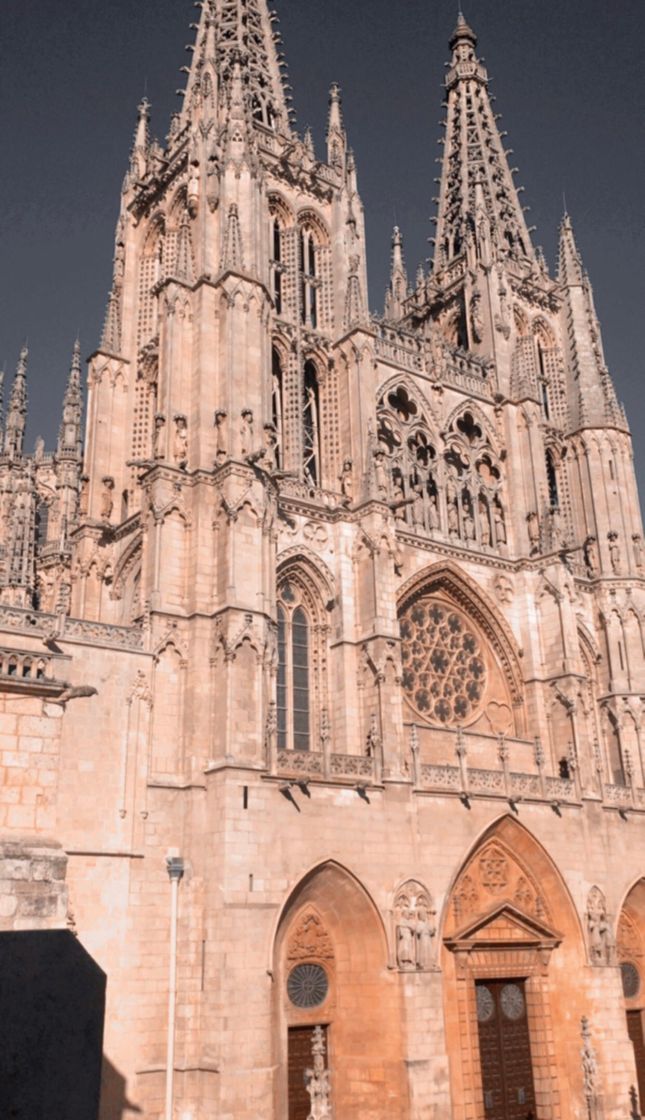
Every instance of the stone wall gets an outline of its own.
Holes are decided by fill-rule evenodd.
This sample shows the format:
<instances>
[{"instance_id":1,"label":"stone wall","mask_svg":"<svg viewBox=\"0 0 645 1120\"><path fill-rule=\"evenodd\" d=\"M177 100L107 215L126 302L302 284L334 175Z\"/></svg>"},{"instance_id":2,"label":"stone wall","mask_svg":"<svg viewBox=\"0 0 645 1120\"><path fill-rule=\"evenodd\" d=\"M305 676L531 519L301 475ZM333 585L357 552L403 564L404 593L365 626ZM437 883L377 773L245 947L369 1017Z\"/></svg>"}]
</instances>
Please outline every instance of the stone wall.
<instances>
[{"instance_id":1,"label":"stone wall","mask_svg":"<svg viewBox=\"0 0 645 1120\"><path fill-rule=\"evenodd\" d=\"M0 840L0 932L27 930L65 929L72 920L68 913L68 893L66 884L67 856L58 843L40 838L13 838Z\"/></svg>"}]
</instances>

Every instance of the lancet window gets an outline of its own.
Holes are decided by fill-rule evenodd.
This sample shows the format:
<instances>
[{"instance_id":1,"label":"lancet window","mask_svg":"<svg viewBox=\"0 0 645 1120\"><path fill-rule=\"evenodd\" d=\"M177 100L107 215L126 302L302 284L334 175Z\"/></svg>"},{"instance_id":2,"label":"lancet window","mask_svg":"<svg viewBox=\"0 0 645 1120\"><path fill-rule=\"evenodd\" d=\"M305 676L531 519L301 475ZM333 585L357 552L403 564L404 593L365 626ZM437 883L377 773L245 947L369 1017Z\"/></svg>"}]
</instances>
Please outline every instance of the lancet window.
<instances>
[{"instance_id":1,"label":"lancet window","mask_svg":"<svg viewBox=\"0 0 645 1120\"><path fill-rule=\"evenodd\" d=\"M303 471L305 480L315 486L321 485L321 468L320 389L316 365L312 360L306 360L304 367L303 433Z\"/></svg>"},{"instance_id":2,"label":"lancet window","mask_svg":"<svg viewBox=\"0 0 645 1120\"><path fill-rule=\"evenodd\" d=\"M545 456L549 507L553 510L559 509L560 504L557 474L552 451L548 449Z\"/></svg>"},{"instance_id":3,"label":"lancet window","mask_svg":"<svg viewBox=\"0 0 645 1120\"><path fill-rule=\"evenodd\" d=\"M273 346L272 353L272 421L276 437L275 452L276 469L283 469L284 463L284 378L282 358L278 350Z\"/></svg>"},{"instance_id":4,"label":"lancet window","mask_svg":"<svg viewBox=\"0 0 645 1120\"><path fill-rule=\"evenodd\" d=\"M324 728L328 728L327 691L327 646L329 629L323 604L325 592L318 588L316 576L312 571L302 569L299 563L292 561L278 578L278 663L276 691L278 748L282 750L319 750Z\"/></svg>"},{"instance_id":5,"label":"lancet window","mask_svg":"<svg viewBox=\"0 0 645 1120\"><path fill-rule=\"evenodd\" d=\"M300 229L299 236L300 309L302 323L316 329L318 325L318 293L319 281L317 273L317 247L313 232L309 227L305 226Z\"/></svg>"}]
</instances>

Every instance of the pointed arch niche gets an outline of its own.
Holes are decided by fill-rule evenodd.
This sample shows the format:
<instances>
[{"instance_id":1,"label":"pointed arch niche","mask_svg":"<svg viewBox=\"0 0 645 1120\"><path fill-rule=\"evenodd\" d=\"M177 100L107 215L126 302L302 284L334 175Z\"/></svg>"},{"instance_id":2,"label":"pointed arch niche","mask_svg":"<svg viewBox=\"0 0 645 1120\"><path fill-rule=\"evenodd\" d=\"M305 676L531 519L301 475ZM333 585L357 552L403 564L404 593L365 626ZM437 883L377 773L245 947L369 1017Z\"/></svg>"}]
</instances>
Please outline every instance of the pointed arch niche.
<instances>
[{"instance_id":1,"label":"pointed arch niche","mask_svg":"<svg viewBox=\"0 0 645 1120\"><path fill-rule=\"evenodd\" d=\"M326 1035L327 1062L331 1073L332 1115L340 1117L360 1116L368 1120L401 1120L408 1116L407 1079L404 1064L402 1001L398 975L388 968L387 940L380 914L363 885L347 870L331 860L310 872L293 891L283 911L274 944L274 1028L276 1077L275 1094L275 1116L292 1116L288 1106L290 1056L293 1093L295 1076L299 1082L295 1048L307 1044L309 1030L322 1026ZM327 980L317 990L315 1006L301 1007L290 998L290 979L297 968L315 965L317 977L322 969Z\"/></svg>"},{"instance_id":2,"label":"pointed arch niche","mask_svg":"<svg viewBox=\"0 0 645 1120\"><path fill-rule=\"evenodd\" d=\"M446 730L462 731L486 738L479 747L475 741L469 747L469 763L475 766L496 766L495 744L497 736L521 737L525 732L523 685L518 651L510 628L474 582L460 570L449 565L437 565L419 573L403 588L399 604L404 708L404 722L418 726L422 762L446 762ZM526 768L524 759L518 756L517 763ZM442 730L441 737L431 735L434 730Z\"/></svg>"},{"instance_id":3,"label":"pointed arch niche","mask_svg":"<svg viewBox=\"0 0 645 1120\"><path fill-rule=\"evenodd\" d=\"M581 980L586 957L580 922L562 878L545 850L517 820L505 816L484 833L456 876L444 910L441 938L447 1049L449 1058L454 1120L485 1120L485 1099L491 1071L481 1026L486 1020L484 999L508 986L519 1002L519 1014L527 1031L532 1084L526 1084L527 1106L542 1120L573 1115L582 1100L578 1029L571 1029L586 1012ZM570 1092L561 1092L568 1083Z\"/></svg>"}]
</instances>

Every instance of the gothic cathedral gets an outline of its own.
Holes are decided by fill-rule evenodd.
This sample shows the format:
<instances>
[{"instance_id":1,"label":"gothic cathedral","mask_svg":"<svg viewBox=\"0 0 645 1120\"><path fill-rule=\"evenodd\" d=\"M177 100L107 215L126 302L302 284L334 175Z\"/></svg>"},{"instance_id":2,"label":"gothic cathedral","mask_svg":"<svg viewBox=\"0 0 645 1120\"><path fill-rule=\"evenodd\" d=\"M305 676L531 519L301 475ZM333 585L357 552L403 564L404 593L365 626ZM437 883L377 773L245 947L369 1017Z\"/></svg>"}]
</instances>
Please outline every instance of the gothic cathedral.
<instances>
[{"instance_id":1,"label":"gothic cathedral","mask_svg":"<svg viewBox=\"0 0 645 1120\"><path fill-rule=\"evenodd\" d=\"M471 27L461 15L450 42L433 266L409 278L397 228L383 315L368 312L364 215L338 87L331 86L325 159L294 129L276 16L263 0L202 0L183 102L163 145L150 137L148 103L141 106L117 224L113 282L101 344L90 359L84 446L80 351L75 348L56 451L24 453L28 355L22 352L5 414L0 457L0 929L71 928L109 977L101 1120L587 1120L620 1120L645 1108L645 552L628 425L606 367L590 283L565 214L555 276L532 243Z\"/></svg>"}]
</instances>

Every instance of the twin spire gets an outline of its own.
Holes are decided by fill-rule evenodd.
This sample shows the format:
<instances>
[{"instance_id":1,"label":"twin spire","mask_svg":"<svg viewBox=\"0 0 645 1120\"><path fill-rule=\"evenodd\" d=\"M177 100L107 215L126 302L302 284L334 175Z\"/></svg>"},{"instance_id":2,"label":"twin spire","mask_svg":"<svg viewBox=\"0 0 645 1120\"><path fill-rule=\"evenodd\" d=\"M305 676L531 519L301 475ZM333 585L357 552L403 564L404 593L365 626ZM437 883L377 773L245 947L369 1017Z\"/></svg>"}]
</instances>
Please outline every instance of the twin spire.
<instances>
[{"instance_id":1,"label":"twin spire","mask_svg":"<svg viewBox=\"0 0 645 1120\"><path fill-rule=\"evenodd\" d=\"M82 452L82 414L83 404L80 342L77 338L74 346L72 360L66 389L63 401L63 411L57 447L58 455L66 453L80 459ZM28 396L27 389L27 372L29 352L26 343L21 350L19 359L9 398L1 448L4 455L12 460L19 459L23 456L27 417ZM2 425L2 388L5 374L0 372L0 432Z\"/></svg>"},{"instance_id":2,"label":"twin spire","mask_svg":"<svg viewBox=\"0 0 645 1120\"><path fill-rule=\"evenodd\" d=\"M485 257L494 245L498 252L518 263L534 263L535 255L519 198L508 159L512 152L503 148L504 133L499 132L489 96L487 71L476 55L477 38L461 12L450 42L452 57L446 76L446 130L440 184L434 268L435 274L476 243L480 257Z\"/></svg>"}]
</instances>

